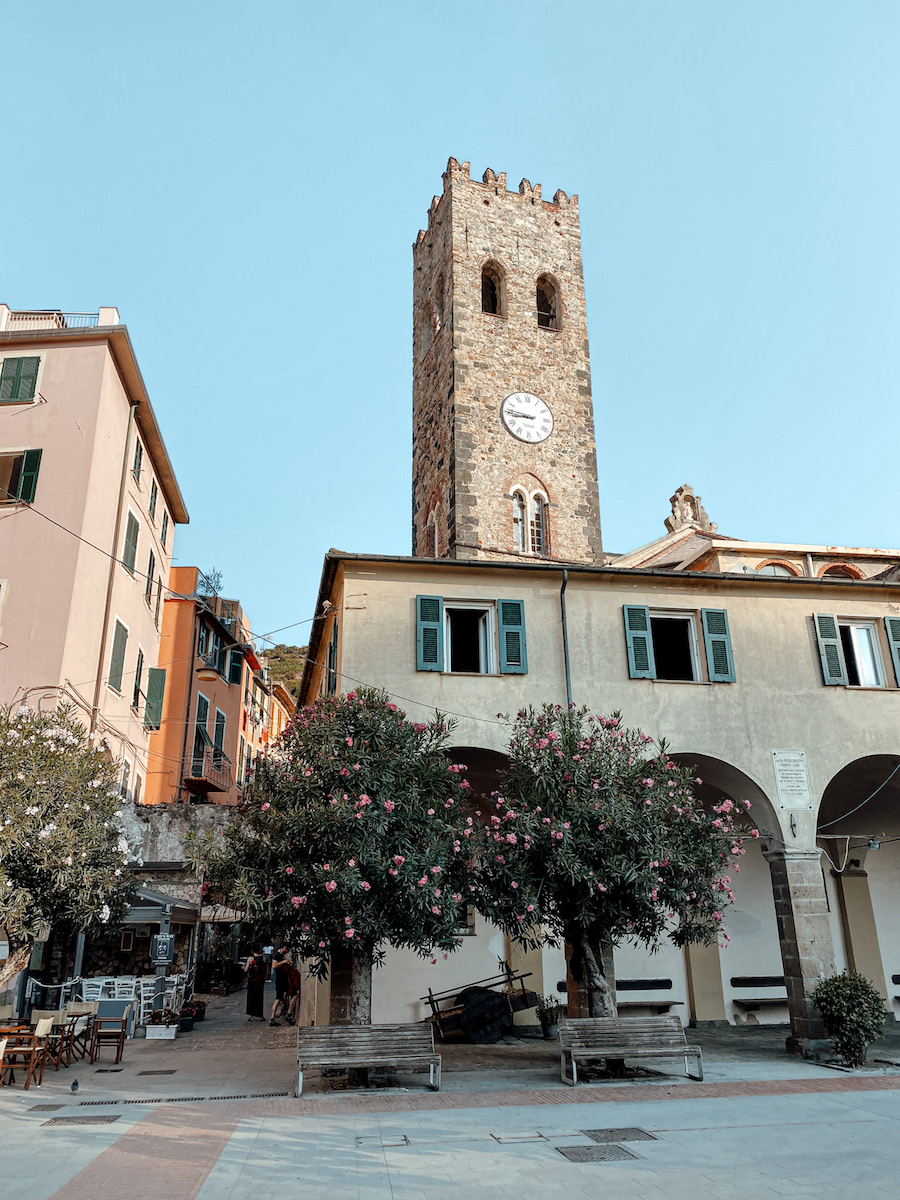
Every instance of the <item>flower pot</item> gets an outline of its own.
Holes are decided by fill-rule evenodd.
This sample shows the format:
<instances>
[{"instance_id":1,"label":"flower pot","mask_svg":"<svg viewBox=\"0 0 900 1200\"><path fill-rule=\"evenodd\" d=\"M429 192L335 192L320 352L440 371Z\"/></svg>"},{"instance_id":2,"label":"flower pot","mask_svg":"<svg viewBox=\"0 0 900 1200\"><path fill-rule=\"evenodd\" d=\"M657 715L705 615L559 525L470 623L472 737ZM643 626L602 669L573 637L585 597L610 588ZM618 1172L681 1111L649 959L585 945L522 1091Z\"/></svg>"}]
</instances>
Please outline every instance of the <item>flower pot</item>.
<instances>
[{"instance_id":1,"label":"flower pot","mask_svg":"<svg viewBox=\"0 0 900 1200\"><path fill-rule=\"evenodd\" d=\"M558 1038L559 1034L558 1024L555 1022L542 1024L543 1037L548 1040L552 1040Z\"/></svg>"},{"instance_id":2,"label":"flower pot","mask_svg":"<svg viewBox=\"0 0 900 1200\"><path fill-rule=\"evenodd\" d=\"M146 1025L146 1038L149 1040L174 1040L178 1032L177 1026L173 1025L169 1026L161 1025Z\"/></svg>"},{"instance_id":3,"label":"flower pot","mask_svg":"<svg viewBox=\"0 0 900 1200\"><path fill-rule=\"evenodd\" d=\"M182 1032L188 1032L193 1029L194 1021L194 1016L181 1016L179 1019L179 1027Z\"/></svg>"}]
</instances>

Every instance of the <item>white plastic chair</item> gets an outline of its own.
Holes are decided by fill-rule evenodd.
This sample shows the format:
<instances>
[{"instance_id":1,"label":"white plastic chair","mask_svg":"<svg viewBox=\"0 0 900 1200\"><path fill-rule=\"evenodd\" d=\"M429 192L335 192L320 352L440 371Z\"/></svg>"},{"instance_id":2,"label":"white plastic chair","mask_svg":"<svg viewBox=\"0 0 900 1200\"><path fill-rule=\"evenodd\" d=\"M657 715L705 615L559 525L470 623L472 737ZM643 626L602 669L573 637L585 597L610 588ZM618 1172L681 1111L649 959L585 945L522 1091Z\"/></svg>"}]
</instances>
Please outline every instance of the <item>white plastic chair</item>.
<instances>
[{"instance_id":1,"label":"white plastic chair","mask_svg":"<svg viewBox=\"0 0 900 1200\"><path fill-rule=\"evenodd\" d=\"M113 987L111 999L132 1001L135 999L136 987L136 980L132 977L122 977L113 981Z\"/></svg>"},{"instance_id":2,"label":"white plastic chair","mask_svg":"<svg viewBox=\"0 0 900 1200\"><path fill-rule=\"evenodd\" d=\"M146 1025L149 1016L154 1007L154 1003L156 987L156 978L151 976L137 980L135 1000L137 1005L137 1020L139 1024Z\"/></svg>"},{"instance_id":3,"label":"white plastic chair","mask_svg":"<svg viewBox=\"0 0 900 1200\"><path fill-rule=\"evenodd\" d=\"M103 987L104 981L101 979L83 979L81 983L81 997L83 1001L89 1003L98 1001L103 998Z\"/></svg>"}]
</instances>

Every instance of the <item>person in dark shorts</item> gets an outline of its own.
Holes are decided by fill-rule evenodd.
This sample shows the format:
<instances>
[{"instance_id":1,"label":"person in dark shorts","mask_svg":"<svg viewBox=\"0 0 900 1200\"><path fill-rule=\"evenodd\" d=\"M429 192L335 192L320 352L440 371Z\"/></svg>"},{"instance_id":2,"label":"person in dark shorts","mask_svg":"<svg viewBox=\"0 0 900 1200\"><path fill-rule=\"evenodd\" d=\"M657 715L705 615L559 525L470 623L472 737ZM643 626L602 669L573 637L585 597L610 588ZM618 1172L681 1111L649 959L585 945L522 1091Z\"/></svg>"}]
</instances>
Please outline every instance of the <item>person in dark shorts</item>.
<instances>
[{"instance_id":1,"label":"person in dark shorts","mask_svg":"<svg viewBox=\"0 0 900 1200\"><path fill-rule=\"evenodd\" d=\"M285 1020L290 1025L295 1025L298 1019L301 979L300 971L291 965L288 977L288 986L284 1001L285 1009Z\"/></svg>"},{"instance_id":2,"label":"person in dark shorts","mask_svg":"<svg viewBox=\"0 0 900 1200\"><path fill-rule=\"evenodd\" d=\"M246 960L244 967L247 978L247 992L246 1011L248 1020L265 1020L264 1011L264 993L266 978L266 965L262 954L257 951Z\"/></svg>"},{"instance_id":3,"label":"person in dark shorts","mask_svg":"<svg viewBox=\"0 0 900 1200\"><path fill-rule=\"evenodd\" d=\"M272 970L274 975L276 995L272 1005L269 1024L273 1026L279 1025L278 1015L286 1013L286 1006L285 997L288 989L289 977L292 966L287 947L281 947L273 959Z\"/></svg>"}]
</instances>

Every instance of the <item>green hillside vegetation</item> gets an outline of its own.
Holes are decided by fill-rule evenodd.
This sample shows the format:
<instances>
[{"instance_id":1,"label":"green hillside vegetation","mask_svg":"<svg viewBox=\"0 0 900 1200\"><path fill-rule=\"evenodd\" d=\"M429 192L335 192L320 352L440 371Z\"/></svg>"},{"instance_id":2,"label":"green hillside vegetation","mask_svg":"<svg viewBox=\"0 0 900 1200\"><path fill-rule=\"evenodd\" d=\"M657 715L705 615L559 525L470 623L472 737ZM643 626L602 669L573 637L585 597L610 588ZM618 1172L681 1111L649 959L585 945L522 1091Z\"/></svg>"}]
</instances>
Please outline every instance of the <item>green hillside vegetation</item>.
<instances>
[{"instance_id":1,"label":"green hillside vegetation","mask_svg":"<svg viewBox=\"0 0 900 1200\"><path fill-rule=\"evenodd\" d=\"M265 658L270 679L282 683L296 700L299 696L300 684L304 668L308 646L302 647L280 644L265 650Z\"/></svg>"}]
</instances>

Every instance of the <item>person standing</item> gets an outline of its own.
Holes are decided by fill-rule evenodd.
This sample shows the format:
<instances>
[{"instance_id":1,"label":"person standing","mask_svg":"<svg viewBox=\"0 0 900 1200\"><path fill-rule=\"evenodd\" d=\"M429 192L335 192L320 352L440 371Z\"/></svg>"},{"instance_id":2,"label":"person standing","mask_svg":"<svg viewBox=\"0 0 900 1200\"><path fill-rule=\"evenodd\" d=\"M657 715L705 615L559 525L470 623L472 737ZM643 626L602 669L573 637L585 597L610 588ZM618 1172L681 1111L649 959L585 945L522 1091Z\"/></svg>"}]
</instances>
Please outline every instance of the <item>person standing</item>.
<instances>
[{"instance_id":1,"label":"person standing","mask_svg":"<svg viewBox=\"0 0 900 1200\"><path fill-rule=\"evenodd\" d=\"M287 990L285 994L285 1020L290 1025L295 1025L299 1018L299 1007L301 980L300 972L295 967L291 966L288 973L288 979Z\"/></svg>"},{"instance_id":2,"label":"person standing","mask_svg":"<svg viewBox=\"0 0 900 1200\"><path fill-rule=\"evenodd\" d=\"M282 1016L286 1011L285 997L288 989L289 976L292 964L287 948L282 946L273 960L272 967L275 983L276 995L272 1005L269 1024L277 1027L280 1023L277 1018L279 1014L279 1005Z\"/></svg>"},{"instance_id":3,"label":"person standing","mask_svg":"<svg viewBox=\"0 0 900 1200\"><path fill-rule=\"evenodd\" d=\"M246 1010L248 1022L256 1019L264 1021L264 993L266 978L266 966L264 956L257 950L245 961L244 968L247 979L247 991Z\"/></svg>"}]
</instances>

